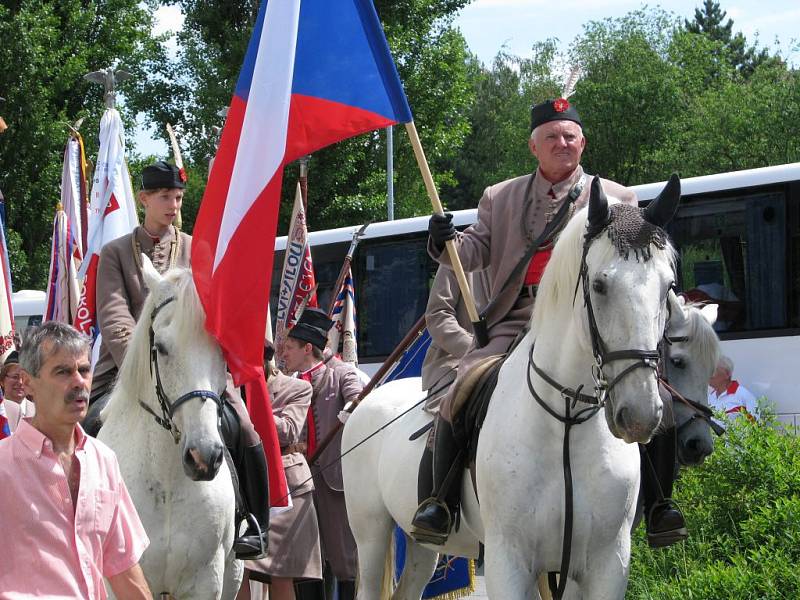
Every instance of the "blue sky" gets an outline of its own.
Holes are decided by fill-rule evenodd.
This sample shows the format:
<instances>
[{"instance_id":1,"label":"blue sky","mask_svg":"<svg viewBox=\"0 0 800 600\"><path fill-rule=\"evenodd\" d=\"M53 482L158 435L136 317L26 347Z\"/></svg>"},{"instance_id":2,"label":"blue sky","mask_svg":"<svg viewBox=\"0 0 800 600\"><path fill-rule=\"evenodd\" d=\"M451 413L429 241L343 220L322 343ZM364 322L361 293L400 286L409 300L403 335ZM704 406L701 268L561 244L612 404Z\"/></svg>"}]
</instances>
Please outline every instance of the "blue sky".
<instances>
[{"instance_id":1,"label":"blue sky","mask_svg":"<svg viewBox=\"0 0 800 600\"><path fill-rule=\"evenodd\" d=\"M640 0L474 0L456 18L455 25L461 29L471 50L485 63L489 63L501 48L513 54L527 57L534 42L555 36L565 48L583 31L583 25L590 21L620 17L645 5ZM734 22L734 31L742 31L751 43L758 39L759 44L777 50L795 66L800 65L800 0L720 0L721 7ZM163 142L154 140L151 132L140 126L132 135L138 153L165 156L168 148ZM692 18L695 8L702 5L702 0L662 0L648 5L659 7L680 17ZM183 19L179 9L174 5L157 10L158 25L156 32L175 31L181 27Z\"/></svg>"}]
</instances>

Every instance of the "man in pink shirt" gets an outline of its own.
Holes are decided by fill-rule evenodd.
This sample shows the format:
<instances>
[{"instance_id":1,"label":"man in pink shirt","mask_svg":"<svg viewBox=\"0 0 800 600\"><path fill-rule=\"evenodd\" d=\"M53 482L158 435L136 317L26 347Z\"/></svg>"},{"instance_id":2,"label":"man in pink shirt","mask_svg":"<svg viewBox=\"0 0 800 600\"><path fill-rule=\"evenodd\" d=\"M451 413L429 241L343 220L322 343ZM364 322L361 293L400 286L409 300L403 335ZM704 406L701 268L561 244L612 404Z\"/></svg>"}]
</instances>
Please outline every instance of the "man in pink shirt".
<instances>
[{"instance_id":1,"label":"man in pink shirt","mask_svg":"<svg viewBox=\"0 0 800 600\"><path fill-rule=\"evenodd\" d=\"M30 334L20 354L25 390L37 399L37 414L21 421L13 436L0 441L0 529L7 547L0 572L0 599L9 600L34 597L106 599L105 577L118 598L144 600L152 597L138 562L149 541L121 477L116 457L109 448L85 434L79 424L86 414L91 386L91 374L88 339L68 325L49 321Z\"/></svg>"}]
</instances>

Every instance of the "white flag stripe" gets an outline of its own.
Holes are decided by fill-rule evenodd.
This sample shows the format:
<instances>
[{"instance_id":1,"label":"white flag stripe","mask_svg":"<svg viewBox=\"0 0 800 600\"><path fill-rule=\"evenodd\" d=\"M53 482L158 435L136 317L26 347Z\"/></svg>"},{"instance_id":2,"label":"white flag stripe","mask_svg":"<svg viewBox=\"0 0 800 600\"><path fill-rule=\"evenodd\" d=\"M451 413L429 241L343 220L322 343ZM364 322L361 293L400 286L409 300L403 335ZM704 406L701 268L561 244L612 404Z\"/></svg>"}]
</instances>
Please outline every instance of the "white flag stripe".
<instances>
[{"instance_id":1,"label":"white flag stripe","mask_svg":"<svg viewBox=\"0 0 800 600\"><path fill-rule=\"evenodd\" d=\"M229 243L243 219L262 191L276 174L284 159L287 133L300 5L300 0L282 0L268 3L246 107L224 212L220 227L212 273L217 267L227 251Z\"/></svg>"}]
</instances>

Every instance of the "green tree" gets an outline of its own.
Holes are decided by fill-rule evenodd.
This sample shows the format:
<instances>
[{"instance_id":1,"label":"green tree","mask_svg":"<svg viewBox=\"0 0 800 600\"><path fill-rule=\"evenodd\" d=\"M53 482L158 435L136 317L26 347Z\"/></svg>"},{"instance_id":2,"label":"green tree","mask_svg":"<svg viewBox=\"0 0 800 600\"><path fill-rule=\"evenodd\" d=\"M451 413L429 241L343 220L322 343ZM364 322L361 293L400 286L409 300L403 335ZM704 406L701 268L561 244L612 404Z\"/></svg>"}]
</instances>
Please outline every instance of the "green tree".
<instances>
[{"instance_id":1,"label":"green tree","mask_svg":"<svg viewBox=\"0 0 800 600\"><path fill-rule=\"evenodd\" d=\"M153 24L150 10L135 0L77 0L41 1L23 0L0 5L0 61L5 67L0 74L0 94L7 99L2 113L10 128L0 137L0 185L6 198L10 260L14 287L18 289L26 287L43 288L47 274L52 220L59 195L63 150L67 137L66 123L87 116L83 132L89 157L97 153L99 122L103 107L102 93L98 87L83 80L84 73L118 63L136 76L122 87L134 96L145 80L144 74L157 69L163 58L160 43L151 34ZM123 109L129 117L138 109L137 100L130 100Z\"/></svg>"},{"instance_id":2,"label":"green tree","mask_svg":"<svg viewBox=\"0 0 800 600\"><path fill-rule=\"evenodd\" d=\"M742 74L748 77L759 65L775 60L765 48L759 49L754 46L749 46L745 37L741 32L733 33L733 20L729 18L727 22L723 23L727 13L720 8L720 4L711 0L705 0L702 9L696 7L693 21L685 18L683 28L692 33L702 34L722 44L722 48L717 50L716 56L722 57Z\"/></svg>"},{"instance_id":3,"label":"green tree","mask_svg":"<svg viewBox=\"0 0 800 600\"><path fill-rule=\"evenodd\" d=\"M682 99L678 70L667 59L673 20L661 10L631 12L623 18L589 23L571 49L571 60L584 68L584 76L577 85L574 102L582 116L587 143L583 161L588 171L630 185L657 180L668 175L654 158L658 149L669 139L674 120L680 112Z\"/></svg>"}]
</instances>

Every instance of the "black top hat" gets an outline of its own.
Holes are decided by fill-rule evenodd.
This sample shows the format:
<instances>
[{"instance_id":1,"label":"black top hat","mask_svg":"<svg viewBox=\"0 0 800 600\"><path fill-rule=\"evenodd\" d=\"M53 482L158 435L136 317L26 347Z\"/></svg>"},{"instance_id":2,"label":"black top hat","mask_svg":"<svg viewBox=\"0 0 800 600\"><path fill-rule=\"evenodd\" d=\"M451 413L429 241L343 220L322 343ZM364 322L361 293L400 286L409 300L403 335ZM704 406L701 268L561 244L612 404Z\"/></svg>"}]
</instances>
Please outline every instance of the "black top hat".
<instances>
[{"instance_id":1,"label":"black top hat","mask_svg":"<svg viewBox=\"0 0 800 600\"><path fill-rule=\"evenodd\" d=\"M328 332L333 324L333 321L328 317L326 312L317 308L306 307L295 325L289 331L288 336L310 343L321 350L323 350L327 344Z\"/></svg>"},{"instance_id":2,"label":"black top hat","mask_svg":"<svg viewBox=\"0 0 800 600\"><path fill-rule=\"evenodd\" d=\"M575 122L582 127L582 123L579 115L576 109L564 98L549 99L539 104L536 104L531 107L531 132L537 127L547 122L558 120L567 120Z\"/></svg>"},{"instance_id":3,"label":"black top hat","mask_svg":"<svg viewBox=\"0 0 800 600\"><path fill-rule=\"evenodd\" d=\"M187 178L184 170L177 167L164 161L158 161L143 169L141 177L141 188L144 190L150 190L166 188L175 188L184 189Z\"/></svg>"},{"instance_id":4,"label":"black top hat","mask_svg":"<svg viewBox=\"0 0 800 600\"><path fill-rule=\"evenodd\" d=\"M19 362L19 355L17 351L16 350L12 350L7 356L3 364L5 365L10 364L18 364Z\"/></svg>"}]
</instances>

